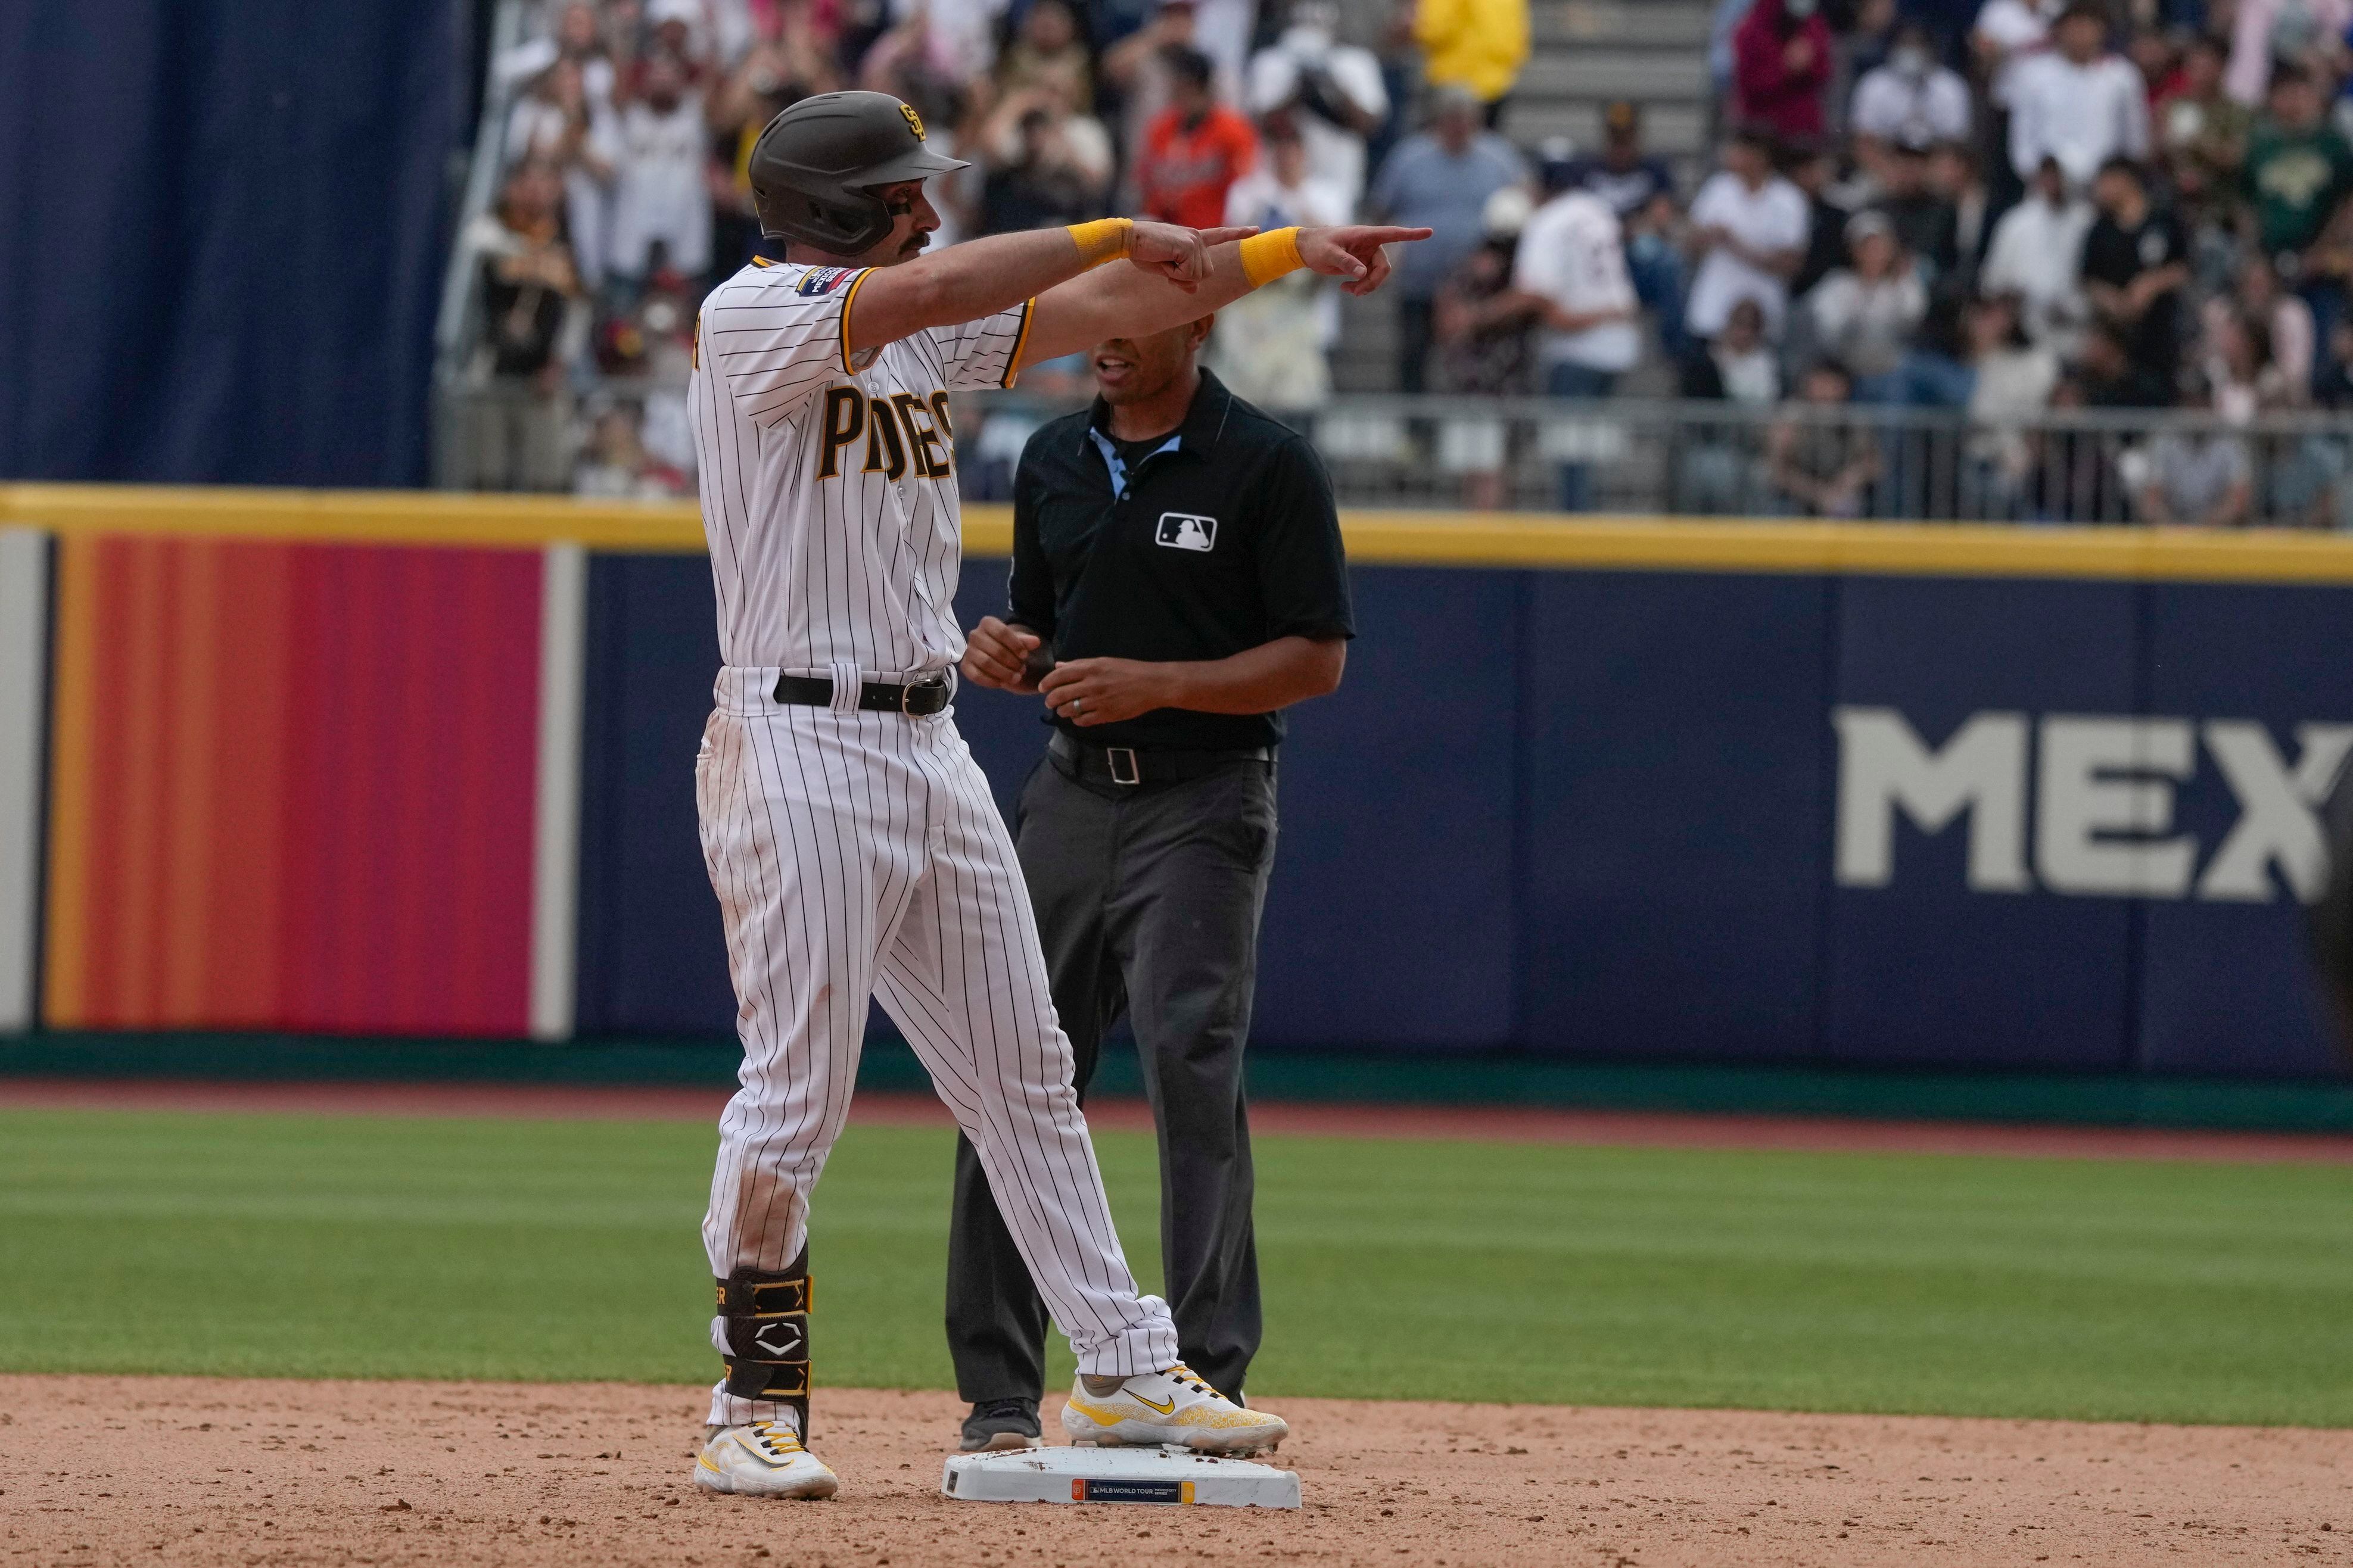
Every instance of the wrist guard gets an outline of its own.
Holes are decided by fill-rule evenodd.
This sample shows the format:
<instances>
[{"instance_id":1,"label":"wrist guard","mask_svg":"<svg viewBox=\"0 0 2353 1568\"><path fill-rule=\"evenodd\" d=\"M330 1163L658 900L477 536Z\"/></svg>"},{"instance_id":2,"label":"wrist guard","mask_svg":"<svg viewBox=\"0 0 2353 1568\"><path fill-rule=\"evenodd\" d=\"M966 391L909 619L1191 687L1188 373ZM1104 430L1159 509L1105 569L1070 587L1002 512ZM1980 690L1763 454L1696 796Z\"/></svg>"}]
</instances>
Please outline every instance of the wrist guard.
<instances>
[{"instance_id":1,"label":"wrist guard","mask_svg":"<svg viewBox=\"0 0 2353 1568\"><path fill-rule=\"evenodd\" d=\"M1076 245L1086 268L1090 269L1127 255L1131 247L1134 225L1132 219L1116 216L1068 226L1066 230Z\"/></svg>"},{"instance_id":2,"label":"wrist guard","mask_svg":"<svg viewBox=\"0 0 2353 1568\"><path fill-rule=\"evenodd\" d=\"M1305 266L1298 247L1299 228L1293 226L1256 235L1240 241L1239 255L1244 273L1254 289Z\"/></svg>"}]
</instances>

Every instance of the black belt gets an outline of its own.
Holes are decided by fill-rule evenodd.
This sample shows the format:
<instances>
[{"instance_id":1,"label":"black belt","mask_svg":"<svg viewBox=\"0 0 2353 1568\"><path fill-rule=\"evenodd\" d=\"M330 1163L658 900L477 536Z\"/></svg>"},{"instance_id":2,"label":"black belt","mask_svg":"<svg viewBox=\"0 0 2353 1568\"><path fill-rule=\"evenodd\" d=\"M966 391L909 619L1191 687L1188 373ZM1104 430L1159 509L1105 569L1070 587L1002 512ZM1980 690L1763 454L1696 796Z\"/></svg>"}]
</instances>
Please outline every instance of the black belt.
<instances>
[{"instance_id":1,"label":"black belt","mask_svg":"<svg viewBox=\"0 0 2353 1568\"><path fill-rule=\"evenodd\" d=\"M857 707L860 711L894 712L914 717L934 716L948 707L953 690L946 675L934 673L903 685L871 681L861 683ZM780 704L828 707L834 702L835 684L830 679L782 675L774 689L774 700Z\"/></svg>"},{"instance_id":2,"label":"black belt","mask_svg":"<svg viewBox=\"0 0 2353 1568\"><path fill-rule=\"evenodd\" d=\"M1122 747L1108 747L1077 740L1058 730L1050 741L1049 752L1066 764L1081 782L1134 786L1179 782L1198 778L1240 762L1273 763L1276 754L1271 746L1242 750L1142 750Z\"/></svg>"}]
</instances>

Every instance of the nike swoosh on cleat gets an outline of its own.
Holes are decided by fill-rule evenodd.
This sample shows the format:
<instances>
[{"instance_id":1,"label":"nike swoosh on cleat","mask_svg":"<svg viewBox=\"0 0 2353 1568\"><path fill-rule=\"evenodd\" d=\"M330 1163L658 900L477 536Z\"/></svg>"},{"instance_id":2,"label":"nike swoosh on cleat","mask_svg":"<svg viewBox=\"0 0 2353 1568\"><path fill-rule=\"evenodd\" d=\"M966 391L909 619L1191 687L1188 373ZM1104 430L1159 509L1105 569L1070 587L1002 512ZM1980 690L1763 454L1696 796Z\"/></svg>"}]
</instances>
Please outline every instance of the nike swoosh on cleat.
<instances>
[{"instance_id":1,"label":"nike swoosh on cleat","mask_svg":"<svg viewBox=\"0 0 2353 1568\"><path fill-rule=\"evenodd\" d=\"M1129 1395L1144 1405L1164 1415L1173 1415L1176 1403L1173 1398L1165 1405L1150 1400L1129 1389Z\"/></svg>"}]
</instances>

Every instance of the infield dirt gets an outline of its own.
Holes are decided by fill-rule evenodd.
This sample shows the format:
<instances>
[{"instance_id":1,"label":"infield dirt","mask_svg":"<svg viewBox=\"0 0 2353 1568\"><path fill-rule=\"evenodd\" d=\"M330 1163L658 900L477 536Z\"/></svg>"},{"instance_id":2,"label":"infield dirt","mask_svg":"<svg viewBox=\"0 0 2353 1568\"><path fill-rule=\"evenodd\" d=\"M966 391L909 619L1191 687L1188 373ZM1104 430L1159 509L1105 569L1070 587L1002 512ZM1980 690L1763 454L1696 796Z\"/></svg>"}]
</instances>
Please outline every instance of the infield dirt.
<instances>
[{"instance_id":1,"label":"infield dirt","mask_svg":"<svg viewBox=\"0 0 2353 1568\"><path fill-rule=\"evenodd\" d=\"M1358 1563L1839 1564L2353 1561L2353 1432L1663 1411L1279 1400L1296 1430L1278 1458L1303 1477L1303 1510L960 1504L938 1495L941 1462L961 1407L947 1394L822 1391L814 1447L844 1478L841 1496L823 1504L703 1498L687 1481L701 1415L699 1391L638 1386L26 1377L0 1378L0 1562L47 1564L554 1563L847 1565L1119 1563L1274 1559Z\"/></svg>"}]
</instances>

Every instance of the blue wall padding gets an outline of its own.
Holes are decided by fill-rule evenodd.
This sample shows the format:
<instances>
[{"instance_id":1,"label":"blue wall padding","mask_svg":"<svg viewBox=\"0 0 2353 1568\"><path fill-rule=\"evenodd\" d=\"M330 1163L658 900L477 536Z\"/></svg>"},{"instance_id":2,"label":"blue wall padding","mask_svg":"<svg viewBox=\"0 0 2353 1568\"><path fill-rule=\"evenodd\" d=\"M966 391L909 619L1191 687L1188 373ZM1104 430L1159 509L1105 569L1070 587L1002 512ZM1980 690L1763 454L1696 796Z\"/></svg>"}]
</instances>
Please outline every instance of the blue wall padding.
<instances>
[{"instance_id":1,"label":"blue wall padding","mask_svg":"<svg viewBox=\"0 0 2353 1568\"><path fill-rule=\"evenodd\" d=\"M1799 1058L1814 1053L1827 805L1827 589L1821 578L1553 574L1535 575L1525 648L1525 1041L1576 1054L1716 1059Z\"/></svg>"},{"instance_id":2,"label":"blue wall padding","mask_svg":"<svg viewBox=\"0 0 2353 1568\"><path fill-rule=\"evenodd\" d=\"M1254 1045L1263 1048L1489 1049L1579 1058L2158 1071L2298 1078L2336 1073L2300 954L2300 906L2284 891L2266 903L1969 890L1967 818L1930 835L1896 814L1888 885L1839 887L1834 873L1841 705L1897 709L1925 747L1941 747L1972 713L2024 713L2025 847L2034 862L2034 734L2050 713L2260 720L2293 763L2297 724L2353 720L2353 590L1778 574L1511 571L1370 566L1354 572L1360 629L1341 692L1296 710L1282 768L1282 842L1265 922ZM708 568L700 558L601 556L593 568L579 1018L586 1034L726 1033L733 1018L715 911L692 831L691 761L715 662ZM1006 806L1046 741L1035 700L967 689L956 718ZM2174 796L2174 830L2197 836L2201 868L2237 816L2236 798L2205 752ZM1003 607L1004 563L969 562L956 606L965 624Z\"/></svg>"},{"instance_id":3,"label":"blue wall padding","mask_svg":"<svg viewBox=\"0 0 2353 1568\"><path fill-rule=\"evenodd\" d=\"M2283 892L2264 903L2146 900L2139 905L2139 1027L2135 1065L2153 1070L2207 1074L2319 1075L2334 1071L2327 1023L2304 964L2301 908ZM2147 590L2147 711L2194 719L2221 716L2263 721L2289 765L2296 760L2295 727L2306 721L2353 720L2348 688L2353 679L2353 593L2328 588L2158 585ZM2211 852L2239 816L2235 795L2203 756L2200 773L2180 793L2176 821Z\"/></svg>"},{"instance_id":4,"label":"blue wall padding","mask_svg":"<svg viewBox=\"0 0 2353 1568\"><path fill-rule=\"evenodd\" d=\"M718 906L702 859L696 825L693 769L719 662L711 568L701 555L602 555L592 558L589 580L576 1026L583 1035L725 1034L732 1031L733 1008Z\"/></svg>"},{"instance_id":5,"label":"blue wall padding","mask_svg":"<svg viewBox=\"0 0 2353 1568\"><path fill-rule=\"evenodd\" d=\"M0 478L354 486L418 484L425 479L433 323L447 253L449 160L460 139L464 9L452 0L189 0L169 5L115 0L7 5L0 43Z\"/></svg>"},{"instance_id":6,"label":"blue wall padding","mask_svg":"<svg viewBox=\"0 0 2353 1568\"><path fill-rule=\"evenodd\" d=\"M2128 1064L2131 1019L2128 900L1968 891L1964 881L1968 824L1959 822L1931 838L1898 823L1893 887L1832 890L1828 921L1824 1057L1836 1061L2120 1069ZM1900 708L1926 742L1941 746L1971 713L1989 710L2089 714L2132 714L2137 707L2138 588L2128 584L1856 578L1839 584L1835 658L1838 702Z\"/></svg>"}]
</instances>

